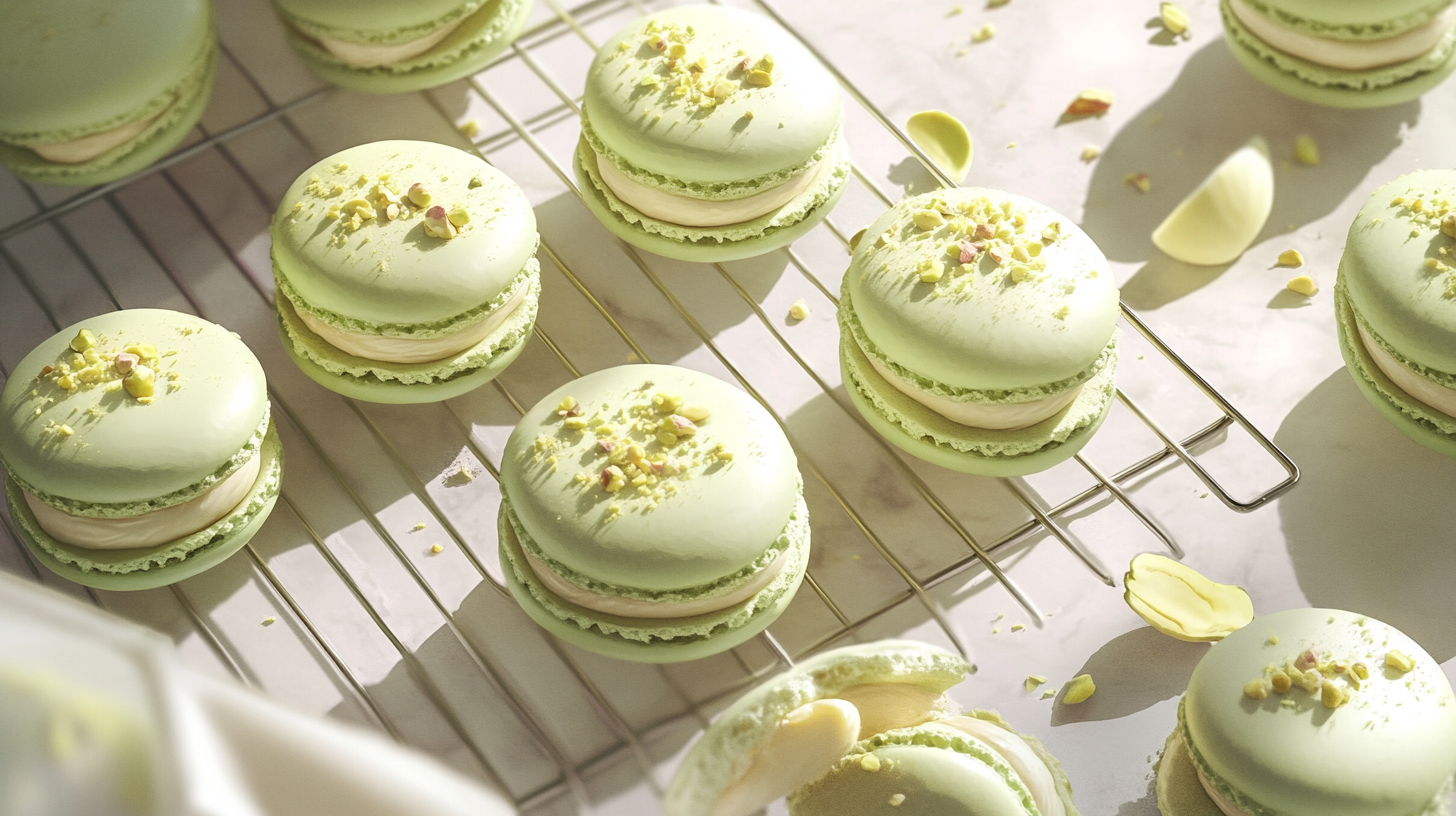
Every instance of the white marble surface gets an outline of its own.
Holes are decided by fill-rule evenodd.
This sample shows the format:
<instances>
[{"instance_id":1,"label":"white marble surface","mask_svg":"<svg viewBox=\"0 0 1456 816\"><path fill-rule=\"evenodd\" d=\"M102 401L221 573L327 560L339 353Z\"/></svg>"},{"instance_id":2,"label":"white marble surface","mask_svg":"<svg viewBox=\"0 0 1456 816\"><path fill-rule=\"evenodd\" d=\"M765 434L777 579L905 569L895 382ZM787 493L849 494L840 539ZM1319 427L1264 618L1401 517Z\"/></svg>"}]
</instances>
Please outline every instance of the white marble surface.
<instances>
[{"instance_id":1,"label":"white marble surface","mask_svg":"<svg viewBox=\"0 0 1456 816\"><path fill-rule=\"evenodd\" d=\"M732 379L731 364L784 420L804 464L814 532L812 575L851 620L907 592L873 544L879 542L922 580L966 554L966 545L851 415L839 379L832 303L846 258L835 236L821 228L794 246L813 280L781 253L716 269L645 257L649 278L590 216L546 160L516 137L477 89L459 82L430 93L378 98L332 92L177 165L4 242L0 260L0 360L6 371L53 328L120 305L193 308L241 333L266 364L288 455L284 498L252 549L172 590L94 594L100 605L165 632L205 672L230 673L196 625L203 620L247 679L299 709L370 723L370 714L319 642L325 642L403 739L525 798L560 778L559 763L585 766L583 802L566 795L541 802L540 812L655 813L658 786L723 690L775 659L761 642L694 664L655 669L608 660L550 641L494 588L496 484L490 472L518 411L572 375L540 340L494 385L441 406L394 407L351 404L312 384L283 355L271 319L267 218L294 175L325 154L373 138L425 138L466 146L454 125L478 119L477 146L529 192L547 245L652 361L686 364ZM894 121L937 107L965 120L978 148L969 184L1003 187L1044 202L1083 224L1110 257L1128 303L1301 465L1305 478L1286 498L1245 516L1229 511L1180 464L1160 465L1131 487L1207 576L1247 587L1259 612L1312 604L1360 610L1403 628L1453 670L1456 464L1410 442L1368 406L1342 368L1329 296L1347 225L1371 189L1409 169L1456 165L1456 82L1403 106L1368 112L1324 110L1278 96L1246 76L1225 49L1213 0L1188 0L1192 38L1172 42L1152 25L1156 1L1022 0L948 16L953 0L776 0L779 9ZM966 705L995 708L1061 757L1084 813L1152 816L1151 765L1174 721L1176 700L1204 647L1175 642L1149 630L1121 602L1120 575L1131 555L1160 546L1125 510L1102 501L1064 520L1120 586L1108 587L1054 539L1036 536L994 556L1047 616L1035 621L982 567L971 567L930 592L981 669L954 693ZM1259 242L1229 268L1190 268L1161 257L1147 237L1152 228L1221 158L1256 134L1276 153L1275 210ZM323 87L290 54L264 0L218 0L221 37L228 51L203 129L214 135ZM544 252L541 329L582 372L627 361L633 350ZM529 127L556 167L566 167L578 122L519 56L479 74L480 87ZM1177 433L1190 433L1217 415L1155 352L1130 337L1120 383ZM907 463L978 541L993 541L1027 517L1000 483ZM929 185L928 174L852 102L847 130L860 167L892 196ZM1233 432L1201 457L1241 497L1275 484L1282 475L1245 437ZM592 51L572 30L555 24L524 46L572 96ZM1156 450L1156 440L1120 407L1087 454L1109 472ZM771 632L795 654L840 628L831 610L807 587ZM858 637L906 635L946 644L949 640L914 599L861 628ZM1099 683L1095 697L1073 708L1021 690L1026 674L1044 674L1057 686L1085 670ZM1085 86L1112 88L1117 102L1105 117L1059 123L1064 106ZM1282 290L1291 271L1272 268L1279 251L1294 247L1324 290L1309 301ZM597 42L637 14L628 3L588 3L579 19ZM858 185L830 218L846 235L869 223L882 207ZM1053 505L1089 482L1069 465L1028 480ZM37 205L11 177L0 173L0 229L31 214ZM1304 132L1317 138L1324 160L1312 169L1292 162L1293 138ZM0 539L0 569L35 575L12 542ZM1153 191L1142 195L1122 183L1127 173L1148 172ZM803 297L814 312L790 325L788 305ZM970 31L992 22L995 38L971 47ZM44 583L89 601L85 591L45 574ZM619 751L625 731L641 735L641 752ZM589 678L609 705L596 704L576 673ZM73 191L44 189L43 202L61 202ZM1087 144L1104 149L1093 163L1078 159ZM539 1L533 21L548 23L551 11ZM265 563L298 611L258 567ZM812 475L812 461L843 502ZM463 465L477 478L446 480Z\"/></svg>"}]
</instances>

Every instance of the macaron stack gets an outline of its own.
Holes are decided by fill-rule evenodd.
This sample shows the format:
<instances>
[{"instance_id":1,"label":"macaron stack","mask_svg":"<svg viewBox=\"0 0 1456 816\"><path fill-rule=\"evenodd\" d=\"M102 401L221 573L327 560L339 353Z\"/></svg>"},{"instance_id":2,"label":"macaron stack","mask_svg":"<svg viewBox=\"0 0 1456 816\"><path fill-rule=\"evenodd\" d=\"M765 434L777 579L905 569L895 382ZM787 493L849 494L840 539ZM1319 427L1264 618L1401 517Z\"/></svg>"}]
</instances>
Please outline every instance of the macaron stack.
<instances>
[{"instance_id":1,"label":"macaron stack","mask_svg":"<svg viewBox=\"0 0 1456 816\"><path fill-rule=\"evenodd\" d=\"M761 632L787 607L804 576L809 555L809 523L794 453L770 414L742 392L710 376L668 365L631 365L596 371L558 389L527 411L506 444L500 471L502 496L499 519L501 564L513 594L529 617L565 641L599 653L630 660L657 663L689 660L723 651Z\"/></svg>"},{"instance_id":2,"label":"macaron stack","mask_svg":"<svg viewBox=\"0 0 1456 816\"><path fill-rule=\"evenodd\" d=\"M250 539L270 512L280 489L282 453L273 424L263 369L246 345L228 330L194 316L164 310L134 309L100 315L64 329L32 350L12 371L0 401L0 462L5 466L7 506L27 547L41 564L78 583L109 589L139 589L169 584L199 572L225 559Z\"/></svg>"},{"instance_id":3,"label":"macaron stack","mask_svg":"<svg viewBox=\"0 0 1456 816\"><path fill-rule=\"evenodd\" d=\"M522 350L534 324L540 288L535 216L520 187L483 160L454 148L430 142L383 141L350 148L321 161L302 174L283 197L272 223L272 256L281 336L293 361L314 380L340 394L368 401L391 403L433 402L462 394L496 377Z\"/></svg>"},{"instance_id":4,"label":"macaron stack","mask_svg":"<svg viewBox=\"0 0 1456 816\"><path fill-rule=\"evenodd\" d=\"M642 18L621 30L601 47L588 72L582 108L582 137L576 153L576 172L586 204L605 226L628 243L667 257L700 261L721 261L758 255L787 244L816 225L840 197L851 170L842 131L839 92L833 77L789 34L759 15L722 6L684 6Z\"/></svg>"},{"instance_id":5,"label":"macaron stack","mask_svg":"<svg viewBox=\"0 0 1456 816\"><path fill-rule=\"evenodd\" d=\"M1236 58L1259 80L1289 96L1322 105L1346 108L1378 107L1411 101L1440 84L1456 69L1456 3L1445 0L1222 0L1222 13L1229 46Z\"/></svg>"},{"instance_id":6,"label":"macaron stack","mask_svg":"<svg viewBox=\"0 0 1456 816\"><path fill-rule=\"evenodd\" d=\"M1335 302L1341 348L1349 371L1362 392L1393 424L1418 443L1450 456L1456 456L1456 170L1423 170L1403 176L1379 188L1359 212L1350 229L1339 269Z\"/></svg>"},{"instance_id":7,"label":"macaron stack","mask_svg":"<svg viewBox=\"0 0 1456 816\"><path fill-rule=\"evenodd\" d=\"M839 312L842 372L848 395L873 428L902 449L925 460L963 472L997 476L1020 475L1044 469L1072 456L1101 424L1115 395L1117 287L1102 252L1078 227L1049 208L1013 194L981 188L962 188L905 198L868 228L856 249L843 283Z\"/></svg>"},{"instance_id":8,"label":"macaron stack","mask_svg":"<svg viewBox=\"0 0 1456 816\"><path fill-rule=\"evenodd\" d=\"M386 0L274 0L275 8L287 27L289 43L313 72L336 85L363 92L394 93L434 87L481 70L510 46L525 26L533 0L412 0L403 3Z\"/></svg>"},{"instance_id":9,"label":"macaron stack","mask_svg":"<svg viewBox=\"0 0 1456 816\"><path fill-rule=\"evenodd\" d=\"M966 677L971 667L957 655L917 642L890 640L829 650L806 660L744 695L719 716L685 757L664 796L666 816L747 816L786 795L792 816L1077 816L1071 786L1056 759L1033 737L1017 733L993 711L961 712L946 692Z\"/></svg>"},{"instance_id":10,"label":"macaron stack","mask_svg":"<svg viewBox=\"0 0 1456 816\"><path fill-rule=\"evenodd\" d=\"M1438 663L1410 638L1387 624L1350 612L1326 609L1294 609L1265 616L1220 641L1200 660L1179 707L1178 724L1159 763L1157 781L1158 802L1164 816L1218 816L1222 814L1280 814L1284 816L1402 816L1448 813L1456 764L1456 697Z\"/></svg>"},{"instance_id":11,"label":"macaron stack","mask_svg":"<svg viewBox=\"0 0 1456 816\"><path fill-rule=\"evenodd\" d=\"M17 0L0 4L0 60L0 160L22 178L47 184L90 185L114 180L142 169L170 151L200 118L212 91L217 49L208 0L130 0L124 3L97 4L80 0Z\"/></svg>"}]
</instances>

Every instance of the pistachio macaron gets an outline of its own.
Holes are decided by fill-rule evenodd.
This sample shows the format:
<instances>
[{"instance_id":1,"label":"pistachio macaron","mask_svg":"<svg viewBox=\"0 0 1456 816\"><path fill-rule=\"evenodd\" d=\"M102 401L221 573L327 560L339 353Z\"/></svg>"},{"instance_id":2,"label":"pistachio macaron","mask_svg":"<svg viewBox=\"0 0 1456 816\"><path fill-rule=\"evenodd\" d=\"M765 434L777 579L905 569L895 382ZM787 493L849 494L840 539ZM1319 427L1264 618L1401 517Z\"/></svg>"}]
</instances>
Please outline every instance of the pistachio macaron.
<instances>
[{"instance_id":1,"label":"pistachio macaron","mask_svg":"<svg viewBox=\"0 0 1456 816\"><path fill-rule=\"evenodd\" d=\"M1372 404L1405 434L1422 445L1450 456L1456 456L1456 170L1423 170L1403 176L1377 189L1352 222L1340 265L1334 298L1341 349L1353 379Z\"/></svg>"},{"instance_id":2,"label":"pistachio macaron","mask_svg":"<svg viewBox=\"0 0 1456 816\"><path fill-rule=\"evenodd\" d=\"M1178 726L1170 738L1157 771L1157 797L1164 816L1217 816L1221 813L1276 814L1283 816L1403 816L1447 813L1456 769L1456 697L1438 663L1409 637L1385 623L1356 613L1330 609L1294 609L1263 616L1214 645L1197 665L1179 707Z\"/></svg>"},{"instance_id":3,"label":"pistachio macaron","mask_svg":"<svg viewBox=\"0 0 1456 816\"><path fill-rule=\"evenodd\" d=\"M514 597L532 619L565 641L602 654L640 662L678 662L721 652L761 632L788 606L807 570L810 532L795 454L770 413L740 390L706 374L674 366L632 365L599 370L558 388L525 413L507 441L500 470L502 494L499 522L501 564Z\"/></svg>"},{"instance_id":4,"label":"pistachio macaron","mask_svg":"<svg viewBox=\"0 0 1456 816\"><path fill-rule=\"evenodd\" d=\"M332 83L352 90L375 93L396 93L434 87L478 72L506 50L526 26L533 0L411 0L405 3L388 0L273 0L275 9L286 27L290 44L312 71Z\"/></svg>"},{"instance_id":5,"label":"pistachio macaron","mask_svg":"<svg viewBox=\"0 0 1456 816\"><path fill-rule=\"evenodd\" d=\"M12 371L0 399L0 461L6 470L6 504L24 542L41 564L78 583L109 589L141 589L169 584L199 572L225 559L250 539L269 514L281 487L282 450L272 422L264 372L256 357L238 337L222 327L190 315L159 309L130 309L99 315L64 329L32 350Z\"/></svg>"},{"instance_id":6,"label":"pistachio macaron","mask_svg":"<svg viewBox=\"0 0 1456 816\"><path fill-rule=\"evenodd\" d=\"M100 4L79 0L15 0L0 5L0 126L0 160L23 179L50 184L91 185L114 180L140 170L169 152L199 119L211 94L216 64L216 41L210 4L204 0L145 0Z\"/></svg>"},{"instance_id":7,"label":"pistachio macaron","mask_svg":"<svg viewBox=\"0 0 1456 816\"><path fill-rule=\"evenodd\" d=\"M865 231L844 277L838 314L841 331L841 371L850 399L876 431L914 456L954 470L992 476L1020 475L1042 470L1074 455L1104 420L1115 394L1118 289L1102 251L1074 223L1039 203L997 189L958 188L903 199Z\"/></svg>"},{"instance_id":8,"label":"pistachio macaron","mask_svg":"<svg viewBox=\"0 0 1456 816\"><path fill-rule=\"evenodd\" d=\"M1456 4L1448 0L1385 0L1373 3L1362 0L1222 0L1221 9L1228 46L1236 58L1260 81L1289 96L1317 104L1345 108L1385 107L1413 100L1445 81L1456 67Z\"/></svg>"},{"instance_id":9,"label":"pistachio macaron","mask_svg":"<svg viewBox=\"0 0 1456 816\"><path fill-rule=\"evenodd\" d=\"M642 18L623 28L602 46L588 72L582 107L582 135L574 161L585 203L610 231L634 245L663 256L695 261L720 261L759 255L789 243L818 224L844 191L851 169L841 125L840 95L834 79L794 37L763 16L725 6L696 5L671 8Z\"/></svg>"},{"instance_id":10,"label":"pistachio macaron","mask_svg":"<svg viewBox=\"0 0 1456 816\"><path fill-rule=\"evenodd\" d=\"M300 175L282 199L271 225L272 255L280 333L291 358L312 379L341 394L366 401L390 403L433 402L462 394L494 378L520 354L534 325L540 289L536 223L529 201L514 182L478 157L441 144L414 141L383 141L352 147L324 159Z\"/></svg>"},{"instance_id":11,"label":"pistachio macaron","mask_svg":"<svg viewBox=\"0 0 1456 816\"><path fill-rule=\"evenodd\" d=\"M994 712L978 710L964 713L946 693L969 673L970 667L960 656L915 641L888 640L834 649L812 657L750 691L724 711L690 749L669 786L663 803L666 816L749 816L786 794L792 816L900 816L905 813L938 816L1077 816L1071 786L1059 764L1034 737L1017 733Z\"/></svg>"}]
</instances>

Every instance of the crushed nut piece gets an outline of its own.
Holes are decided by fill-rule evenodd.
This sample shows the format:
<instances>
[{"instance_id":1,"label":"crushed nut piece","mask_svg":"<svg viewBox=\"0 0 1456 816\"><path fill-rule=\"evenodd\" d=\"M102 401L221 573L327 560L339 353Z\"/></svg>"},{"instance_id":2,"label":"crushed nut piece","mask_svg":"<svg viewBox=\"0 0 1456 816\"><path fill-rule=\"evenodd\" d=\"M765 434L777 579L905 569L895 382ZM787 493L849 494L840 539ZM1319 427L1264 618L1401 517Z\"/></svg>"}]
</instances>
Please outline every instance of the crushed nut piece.
<instances>
[{"instance_id":1,"label":"crushed nut piece","mask_svg":"<svg viewBox=\"0 0 1456 816\"><path fill-rule=\"evenodd\" d=\"M427 187L422 183L416 183L409 186L406 196L411 204L417 207L422 208L429 206L433 198Z\"/></svg>"},{"instance_id":2,"label":"crushed nut piece","mask_svg":"<svg viewBox=\"0 0 1456 816\"><path fill-rule=\"evenodd\" d=\"M945 220L941 213L934 209L926 209L914 211L912 218L917 228L923 231L929 231L937 229L945 224Z\"/></svg>"},{"instance_id":3,"label":"crushed nut piece","mask_svg":"<svg viewBox=\"0 0 1456 816\"><path fill-rule=\"evenodd\" d=\"M1305 134L1298 137L1295 142L1294 150L1296 159L1303 164L1313 166L1319 164L1320 158L1318 146L1314 139L1309 135Z\"/></svg>"},{"instance_id":4,"label":"crushed nut piece","mask_svg":"<svg viewBox=\"0 0 1456 816\"><path fill-rule=\"evenodd\" d=\"M1325 680L1321 687L1321 701L1325 707L1332 709L1336 708L1343 704L1346 700L1346 694L1337 684L1329 680Z\"/></svg>"},{"instance_id":5,"label":"crushed nut piece","mask_svg":"<svg viewBox=\"0 0 1456 816\"><path fill-rule=\"evenodd\" d=\"M1263 678L1257 678L1249 681L1244 687L1243 692L1245 697L1255 700L1261 700L1266 699L1271 687L1270 682Z\"/></svg>"},{"instance_id":6,"label":"crushed nut piece","mask_svg":"<svg viewBox=\"0 0 1456 816\"><path fill-rule=\"evenodd\" d=\"M70 342L69 347L74 351L79 353L95 347L95 338L92 332L83 328L78 333Z\"/></svg>"},{"instance_id":7,"label":"crushed nut piece","mask_svg":"<svg viewBox=\"0 0 1456 816\"><path fill-rule=\"evenodd\" d=\"M1403 673L1411 671L1415 665L1414 659L1398 650L1391 650L1386 654L1385 661L1385 665L1398 671Z\"/></svg>"},{"instance_id":8,"label":"crushed nut piece","mask_svg":"<svg viewBox=\"0 0 1456 816\"><path fill-rule=\"evenodd\" d=\"M905 801L906 795L902 793L895 793L887 799L887 804L892 807L898 807Z\"/></svg>"},{"instance_id":9,"label":"crushed nut piece","mask_svg":"<svg viewBox=\"0 0 1456 816\"><path fill-rule=\"evenodd\" d=\"M1147 173L1142 172L1132 174L1128 174L1124 179L1124 183L1135 188L1142 193L1148 193L1151 189L1151 182Z\"/></svg>"},{"instance_id":10,"label":"crushed nut piece","mask_svg":"<svg viewBox=\"0 0 1456 816\"><path fill-rule=\"evenodd\" d=\"M1286 288L1298 294L1308 297L1312 297L1318 293L1319 289L1317 282L1309 276L1300 276L1287 281Z\"/></svg>"},{"instance_id":11,"label":"crushed nut piece","mask_svg":"<svg viewBox=\"0 0 1456 816\"><path fill-rule=\"evenodd\" d=\"M139 400L151 398L155 391L155 374L150 367L137 364L123 381L123 386L128 393Z\"/></svg>"},{"instance_id":12,"label":"crushed nut piece","mask_svg":"<svg viewBox=\"0 0 1456 816\"><path fill-rule=\"evenodd\" d=\"M794 320L801 321L807 318L810 314L810 310L806 302L802 299L798 299L791 304L789 311L789 317Z\"/></svg>"},{"instance_id":13,"label":"crushed nut piece","mask_svg":"<svg viewBox=\"0 0 1456 816\"><path fill-rule=\"evenodd\" d=\"M1048 678L1044 676L1034 675L1029 675L1024 682L1025 691L1030 692L1039 686L1047 682Z\"/></svg>"},{"instance_id":14,"label":"crushed nut piece","mask_svg":"<svg viewBox=\"0 0 1456 816\"><path fill-rule=\"evenodd\" d=\"M1109 90L1088 88L1082 91L1066 109L1065 114L1071 116L1099 115L1108 111L1113 103L1113 93Z\"/></svg>"},{"instance_id":15,"label":"crushed nut piece","mask_svg":"<svg viewBox=\"0 0 1456 816\"><path fill-rule=\"evenodd\" d=\"M456 236L457 230L454 224L450 220L444 207L438 205L429 208L425 214L424 229L427 235L443 239L450 239Z\"/></svg>"},{"instance_id":16,"label":"crushed nut piece","mask_svg":"<svg viewBox=\"0 0 1456 816\"><path fill-rule=\"evenodd\" d=\"M1082 150L1080 154L1080 159L1084 162L1091 162L1100 155L1101 151L1099 147L1091 145L1086 145Z\"/></svg>"},{"instance_id":17,"label":"crushed nut piece","mask_svg":"<svg viewBox=\"0 0 1456 816\"><path fill-rule=\"evenodd\" d=\"M972 42L979 43L987 41L993 38L996 34L996 30L994 25L987 23L978 28L972 35Z\"/></svg>"},{"instance_id":18,"label":"crushed nut piece","mask_svg":"<svg viewBox=\"0 0 1456 816\"><path fill-rule=\"evenodd\" d=\"M432 545L430 549L431 553L435 554L439 554L443 551L443 547L437 543Z\"/></svg>"},{"instance_id":19,"label":"crushed nut piece","mask_svg":"<svg viewBox=\"0 0 1456 816\"><path fill-rule=\"evenodd\" d=\"M1269 679L1272 687L1276 691L1282 694L1287 692L1292 688L1293 682L1289 675L1282 670L1275 670Z\"/></svg>"},{"instance_id":20,"label":"crushed nut piece","mask_svg":"<svg viewBox=\"0 0 1456 816\"><path fill-rule=\"evenodd\" d=\"M1162 2L1160 6L1159 16L1164 27L1170 33L1174 35L1184 35L1188 30L1190 21L1186 11L1176 4L1171 2Z\"/></svg>"},{"instance_id":21,"label":"crushed nut piece","mask_svg":"<svg viewBox=\"0 0 1456 816\"><path fill-rule=\"evenodd\" d=\"M1095 691L1095 685L1090 674L1083 674L1073 678L1067 686L1061 701L1066 704L1078 704L1090 698Z\"/></svg>"},{"instance_id":22,"label":"crushed nut piece","mask_svg":"<svg viewBox=\"0 0 1456 816\"><path fill-rule=\"evenodd\" d=\"M470 217L468 211L462 206L457 205L449 210L448 215L448 219L451 224L458 229L463 227L470 222Z\"/></svg>"},{"instance_id":23,"label":"crushed nut piece","mask_svg":"<svg viewBox=\"0 0 1456 816\"><path fill-rule=\"evenodd\" d=\"M1277 261L1278 265L1290 267L1299 267L1303 265L1304 260L1301 253L1297 250L1293 249L1289 249L1281 253L1278 257Z\"/></svg>"},{"instance_id":24,"label":"crushed nut piece","mask_svg":"<svg viewBox=\"0 0 1456 816\"><path fill-rule=\"evenodd\" d=\"M880 760L873 753L868 753L861 757L859 764L862 769L869 772L876 772L880 770L881 766Z\"/></svg>"},{"instance_id":25,"label":"crushed nut piece","mask_svg":"<svg viewBox=\"0 0 1456 816\"><path fill-rule=\"evenodd\" d=\"M1456 238L1456 211L1445 216L1441 223L1441 232L1449 237Z\"/></svg>"}]
</instances>

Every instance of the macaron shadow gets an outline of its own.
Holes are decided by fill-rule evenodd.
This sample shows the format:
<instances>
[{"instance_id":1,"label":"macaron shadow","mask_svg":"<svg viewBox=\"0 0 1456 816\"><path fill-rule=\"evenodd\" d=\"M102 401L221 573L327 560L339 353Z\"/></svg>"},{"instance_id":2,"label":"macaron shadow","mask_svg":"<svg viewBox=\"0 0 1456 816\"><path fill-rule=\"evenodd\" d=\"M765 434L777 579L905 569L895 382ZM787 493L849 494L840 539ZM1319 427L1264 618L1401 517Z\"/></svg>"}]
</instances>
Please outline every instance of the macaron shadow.
<instances>
[{"instance_id":1,"label":"macaron shadow","mask_svg":"<svg viewBox=\"0 0 1456 816\"><path fill-rule=\"evenodd\" d=\"M1300 485L1277 503L1281 524L1300 589L1311 606L1349 609L1375 617L1408 633L1441 663L1456 656L1456 631L1449 623L1456 615L1456 594L1451 593L1449 577L1456 569L1456 549L1451 546L1451 530L1456 528L1456 471L1450 460L1413 442L1393 426L1363 397L1346 369L1333 371L1288 413L1273 440L1300 464L1303 475Z\"/></svg>"},{"instance_id":2,"label":"macaron shadow","mask_svg":"<svg viewBox=\"0 0 1456 816\"><path fill-rule=\"evenodd\" d=\"M1275 172L1275 193L1272 212L1256 243L1321 218L1336 209L1400 143L1403 129L1417 124L1422 109L1419 101L1378 109L1354 111L1320 107L1283 96L1256 81L1238 64L1221 37L1205 43L1188 61L1169 89L1126 123L1098 157L1084 204L1083 228L1112 261L1133 263L1162 257L1151 241L1151 232L1221 161L1257 134L1268 140ZM1318 168L1297 164L1292 153L1295 139L1304 133L1314 136L1324 157ZM1124 182L1128 174L1146 172L1153 186L1149 193L1139 193ZM1187 295L1172 288L1164 294ZM1216 274L1198 284L1206 285Z\"/></svg>"},{"instance_id":3,"label":"macaron shadow","mask_svg":"<svg viewBox=\"0 0 1456 816\"><path fill-rule=\"evenodd\" d=\"M1144 626L1116 637L1100 648L1072 676L1090 674L1097 687L1095 693L1083 703L1065 705L1059 695L1054 705L1051 720L1053 726L1078 722L1111 720L1125 717L1182 694L1198 662L1208 650L1209 644L1182 642Z\"/></svg>"}]
</instances>

